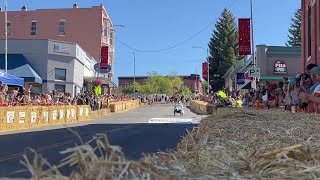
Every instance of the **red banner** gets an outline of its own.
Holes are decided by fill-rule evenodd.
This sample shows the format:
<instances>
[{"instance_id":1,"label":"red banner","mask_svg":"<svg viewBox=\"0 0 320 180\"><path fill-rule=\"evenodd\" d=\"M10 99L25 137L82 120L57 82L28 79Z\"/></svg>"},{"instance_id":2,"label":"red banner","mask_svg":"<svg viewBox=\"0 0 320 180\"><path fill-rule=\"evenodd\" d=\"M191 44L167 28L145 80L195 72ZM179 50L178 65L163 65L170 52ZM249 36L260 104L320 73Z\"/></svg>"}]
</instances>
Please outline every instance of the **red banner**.
<instances>
[{"instance_id":1,"label":"red banner","mask_svg":"<svg viewBox=\"0 0 320 180\"><path fill-rule=\"evenodd\" d=\"M202 75L203 79L207 80L208 78L208 64L209 63L206 62L202 63Z\"/></svg>"},{"instance_id":2,"label":"red banner","mask_svg":"<svg viewBox=\"0 0 320 180\"><path fill-rule=\"evenodd\" d=\"M102 46L101 49L101 59L100 66L100 70L104 70L108 69L108 56L109 58L108 53L108 46Z\"/></svg>"},{"instance_id":3,"label":"red banner","mask_svg":"<svg viewBox=\"0 0 320 180\"><path fill-rule=\"evenodd\" d=\"M238 21L239 43L239 55L247 55L251 54L251 39L250 34L251 36L250 29L250 18L239 18Z\"/></svg>"}]
</instances>

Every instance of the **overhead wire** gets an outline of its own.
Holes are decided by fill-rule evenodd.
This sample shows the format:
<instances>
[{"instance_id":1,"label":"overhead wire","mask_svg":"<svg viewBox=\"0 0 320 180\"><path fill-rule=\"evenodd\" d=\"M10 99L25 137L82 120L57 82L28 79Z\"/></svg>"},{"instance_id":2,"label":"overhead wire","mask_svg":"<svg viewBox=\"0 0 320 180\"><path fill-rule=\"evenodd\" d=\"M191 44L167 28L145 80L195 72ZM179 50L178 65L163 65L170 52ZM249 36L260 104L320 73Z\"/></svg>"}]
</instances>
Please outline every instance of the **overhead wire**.
<instances>
[{"instance_id":1,"label":"overhead wire","mask_svg":"<svg viewBox=\"0 0 320 180\"><path fill-rule=\"evenodd\" d=\"M155 50L143 50L135 48L129 45L123 41L116 37L115 38L119 44L120 44L129 49L136 52L145 53L156 53L170 50L182 45L186 43L194 38L204 31L217 21L220 17L220 16L216 18L206 26L196 33L188 38L172 46L170 46L166 48ZM227 6L227 8L231 8L235 3L235 2L239 0L235 0Z\"/></svg>"}]
</instances>

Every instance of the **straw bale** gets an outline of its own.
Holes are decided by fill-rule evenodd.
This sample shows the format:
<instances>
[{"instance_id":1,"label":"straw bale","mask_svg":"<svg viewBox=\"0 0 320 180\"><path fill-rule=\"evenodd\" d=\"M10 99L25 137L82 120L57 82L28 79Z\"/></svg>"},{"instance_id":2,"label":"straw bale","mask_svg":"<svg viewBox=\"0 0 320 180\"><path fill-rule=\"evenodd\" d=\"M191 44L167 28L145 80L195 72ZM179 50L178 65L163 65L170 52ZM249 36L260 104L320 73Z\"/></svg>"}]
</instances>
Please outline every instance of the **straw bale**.
<instances>
[{"instance_id":1,"label":"straw bale","mask_svg":"<svg viewBox=\"0 0 320 180\"><path fill-rule=\"evenodd\" d=\"M319 150L320 142L320 116L307 114L294 114L278 111L260 111L236 109L219 109L216 114L205 119L201 123L199 128L195 129L187 135L179 145L175 151L145 156L142 161L158 173L174 179L196 178L205 179L315 179L320 177L320 154Z\"/></svg>"}]
</instances>

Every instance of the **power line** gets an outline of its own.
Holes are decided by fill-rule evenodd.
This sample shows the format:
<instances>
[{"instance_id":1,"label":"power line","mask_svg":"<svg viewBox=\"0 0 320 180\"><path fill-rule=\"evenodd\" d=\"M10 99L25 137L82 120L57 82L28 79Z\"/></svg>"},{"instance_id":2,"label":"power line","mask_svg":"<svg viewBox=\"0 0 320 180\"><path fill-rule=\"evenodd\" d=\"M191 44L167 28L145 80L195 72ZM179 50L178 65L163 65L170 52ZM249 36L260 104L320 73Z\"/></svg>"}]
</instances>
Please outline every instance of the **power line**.
<instances>
[{"instance_id":1,"label":"power line","mask_svg":"<svg viewBox=\"0 0 320 180\"><path fill-rule=\"evenodd\" d=\"M131 50L136 52L149 53L156 53L165 51L176 48L177 47L184 44L189 41L196 37L197 36L201 33L208 28L219 19L220 16L215 19L215 20L211 22L206 26L198 32L192 36L188 38L181 42L169 47L157 50L143 50L135 48L120 40L119 38L115 37L115 38L119 43L125 47L126 47ZM237 0L235 0L227 6L227 8L231 8Z\"/></svg>"}]
</instances>

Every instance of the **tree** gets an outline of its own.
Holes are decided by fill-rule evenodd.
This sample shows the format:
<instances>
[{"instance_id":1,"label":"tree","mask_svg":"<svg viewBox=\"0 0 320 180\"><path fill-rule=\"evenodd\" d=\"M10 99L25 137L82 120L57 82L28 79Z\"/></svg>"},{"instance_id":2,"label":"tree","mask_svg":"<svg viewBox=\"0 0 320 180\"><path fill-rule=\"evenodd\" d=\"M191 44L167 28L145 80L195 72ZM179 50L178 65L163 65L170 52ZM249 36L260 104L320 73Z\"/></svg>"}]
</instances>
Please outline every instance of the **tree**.
<instances>
[{"instance_id":1,"label":"tree","mask_svg":"<svg viewBox=\"0 0 320 180\"><path fill-rule=\"evenodd\" d=\"M191 95L191 91L188 87L184 86L183 85L182 91L182 95L186 97L187 96Z\"/></svg>"},{"instance_id":2,"label":"tree","mask_svg":"<svg viewBox=\"0 0 320 180\"><path fill-rule=\"evenodd\" d=\"M235 17L233 15L228 9L224 9L221 14L221 16L215 25L215 30L213 30L212 36L208 45L210 52L209 58L210 66L210 80L211 78L210 84L214 90L218 90L222 88L224 84L222 77L227 71L231 66L237 64L240 59L245 57L238 55L238 33L237 26L235 21Z\"/></svg>"},{"instance_id":3,"label":"tree","mask_svg":"<svg viewBox=\"0 0 320 180\"><path fill-rule=\"evenodd\" d=\"M141 92L142 88L142 85L140 83L136 82L134 83L133 83L128 87L122 90L124 91L121 92L128 94L130 94L134 92L134 90L137 92Z\"/></svg>"},{"instance_id":4,"label":"tree","mask_svg":"<svg viewBox=\"0 0 320 180\"><path fill-rule=\"evenodd\" d=\"M189 91L192 92L188 89L182 89L183 82L181 78L175 73L171 73L167 76L163 76L156 72L152 72L151 74L150 72L148 78L143 85L136 82L135 87L135 89L141 93L146 94L163 94L172 95L176 93L181 91L185 94L189 94ZM124 93L133 93L133 84L131 84L131 85L123 90Z\"/></svg>"},{"instance_id":5,"label":"tree","mask_svg":"<svg viewBox=\"0 0 320 180\"><path fill-rule=\"evenodd\" d=\"M297 47L301 47L301 28L300 30L301 24L301 8L300 8L295 11L294 17L291 18L292 23L291 24L289 30L288 28L289 33L288 36L288 40L286 44L288 46Z\"/></svg>"}]
</instances>

